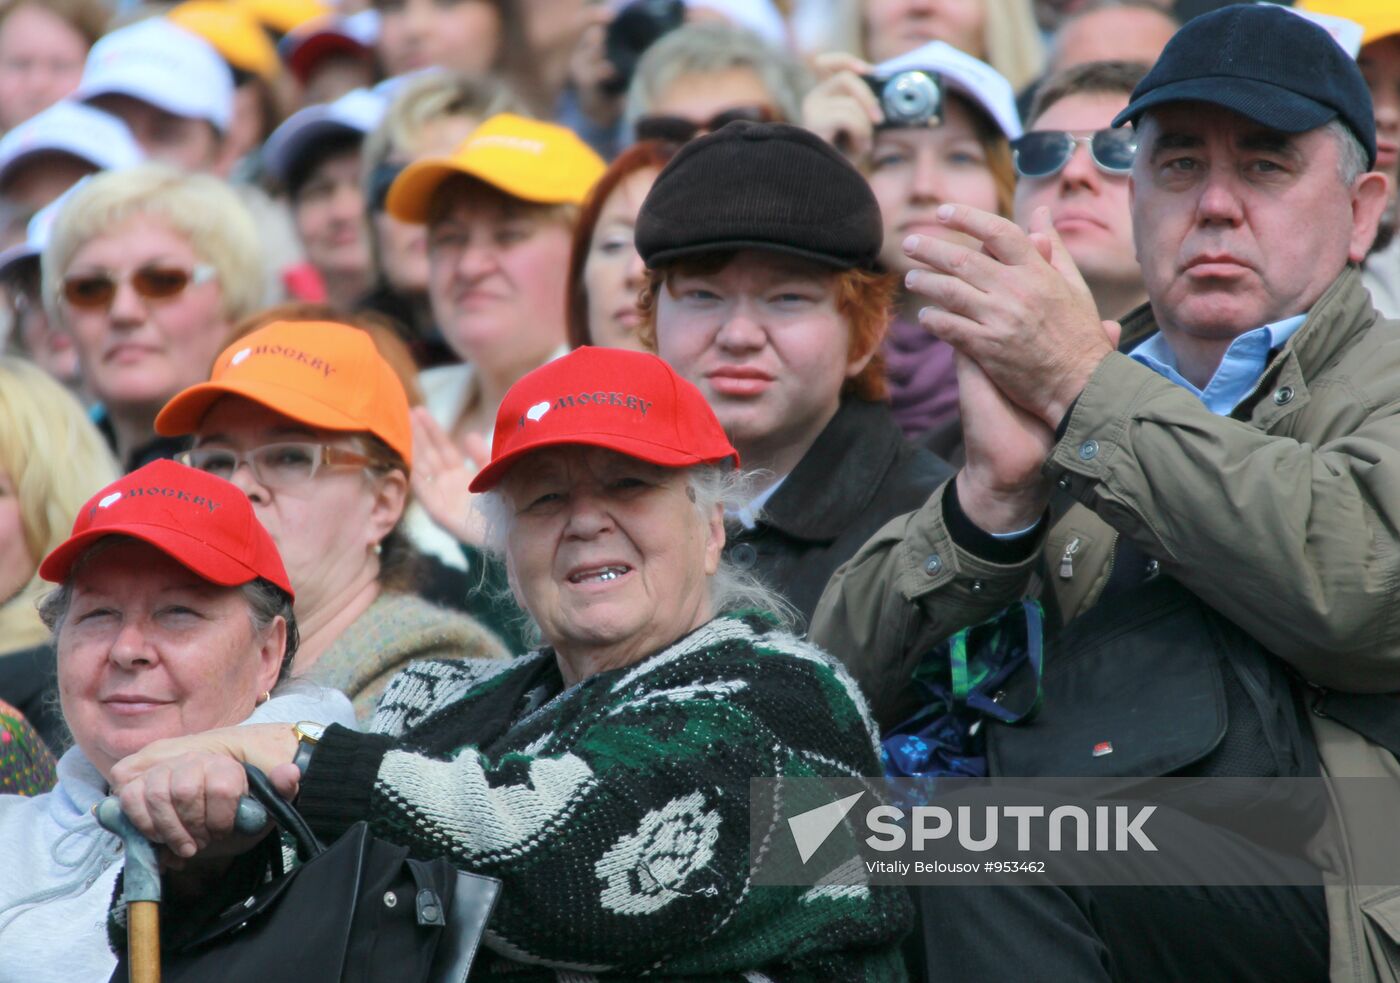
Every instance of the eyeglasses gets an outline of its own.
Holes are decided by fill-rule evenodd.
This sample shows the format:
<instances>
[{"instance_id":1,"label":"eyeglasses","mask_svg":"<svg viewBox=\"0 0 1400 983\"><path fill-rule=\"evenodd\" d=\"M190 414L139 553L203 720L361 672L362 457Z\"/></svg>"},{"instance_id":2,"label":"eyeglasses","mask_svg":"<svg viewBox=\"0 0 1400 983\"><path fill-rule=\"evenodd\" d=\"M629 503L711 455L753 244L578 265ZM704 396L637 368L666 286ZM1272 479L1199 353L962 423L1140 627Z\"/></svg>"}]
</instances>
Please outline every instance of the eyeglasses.
<instances>
[{"instance_id":1,"label":"eyeglasses","mask_svg":"<svg viewBox=\"0 0 1400 983\"><path fill-rule=\"evenodd\" d=\"M637 140L659 140L683 145L700 134L716 131L729 123L737 121L762 122L776 122L777 114L767 106L754 106L736 107L717 114L707 121L697 123L687 118L670 115L648 115L640 117L635 124L635 133Z\"/></svg>"},{"instance_id":2,"label":"eyeglasses","mask_svg":"<svg viewBox=\"0 0 1400 983\"><path fill-rule=\"evenodd\" d=\"M246 463L259 484L271 489L285 488L301 484L313 478L322 467L360 468L365 467L383 467L384 463L366 455L337 446L314 442L277 442L263 445L242 453L223 447L196 447L177 456L180 463L214 475L229 480L242 464Z\"/></svg>"},{"instance_id":3,"label":"eyeglasses","mask_svg":"<svg viewBox=\"0 0 1400 983\"><path fill-rule=\"evenodd\" d=\"M188 270L173 266L148 265L131 272L127 278L139 296L146 300L169 300L177 296L189 286L202 284L216 278L217 272L213 265L199 264ZM60 288L61 297L74 309L92 311L109 309L113 301L122 278L107 271L65 276Z\"/></svg>"},{"instance_id":4,"label":"eyeglasses","mask_svg":"<svg viewBox=\"0 0 1400 983\"><path fill-rule=\"evenodd\" d=\"M1056 174L1067 165L1079 144L1088 144L1093 162L1099 169L1109 174L1122 175L1131 170L1137 147L1136 133L1126 128L1106 128L1095 131L1090 135L1078 135L1062 130L1031 131L1012 141L1013 160L1016 171L1022 177L1041 178Z\"/></svg>"}]
</instances>

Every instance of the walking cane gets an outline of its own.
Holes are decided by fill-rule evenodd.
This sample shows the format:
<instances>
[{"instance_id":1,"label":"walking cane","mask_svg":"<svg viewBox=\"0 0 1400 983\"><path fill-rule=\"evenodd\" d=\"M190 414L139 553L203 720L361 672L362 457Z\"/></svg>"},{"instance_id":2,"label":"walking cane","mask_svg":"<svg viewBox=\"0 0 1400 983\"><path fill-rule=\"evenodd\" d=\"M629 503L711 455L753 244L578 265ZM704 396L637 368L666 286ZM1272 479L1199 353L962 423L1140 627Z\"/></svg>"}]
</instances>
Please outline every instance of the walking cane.
<instances>
[{"instance_id":1,"label":"walking cane","mask_svg":"<svg viewBox=\"0 0 1400 983\"><path fill-rule=\"evenodd\" d=\"M123 898L127 911L130 983L161 983L159 937L159 906L161 899L161 884L159 867L154 846L136 829L122 812L117 797L108 797L93 808L98 824L122 839L125 860ZM235 825L237 831L251 835L263 829L268 820L266 810L256 800L245 796L239 802Z\"/></svg>"}]
</instances>

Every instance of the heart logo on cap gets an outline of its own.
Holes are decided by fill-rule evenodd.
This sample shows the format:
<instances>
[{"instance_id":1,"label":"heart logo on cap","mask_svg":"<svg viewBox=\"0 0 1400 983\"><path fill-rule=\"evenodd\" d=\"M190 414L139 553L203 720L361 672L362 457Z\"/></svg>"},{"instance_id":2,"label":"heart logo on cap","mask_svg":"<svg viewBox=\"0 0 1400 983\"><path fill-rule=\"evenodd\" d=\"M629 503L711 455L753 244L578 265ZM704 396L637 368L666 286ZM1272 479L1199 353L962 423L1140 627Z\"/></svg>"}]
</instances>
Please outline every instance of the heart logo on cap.
<instances>
[{"instance_id":1,"label":"heart logo on cap","mask_svg":"<svg viewBox=\"0 0 1400 983\"><path fill-rule=\"evenodd\" d=\"M252 354L252 348L244 348L235 354L231 360L231 365L237 365L243 362Z\"/></svg>"},{"instance_id":2,"label":"heart logo on cap","mask_svg":"<svg viewBox=\"0 0 1400 983\"><path fill-rule=\"evenodd\" d=\"M107 508L123 497L121 492L113 492L102 498L98 503L98 508Z\"/></svg>"},{"instance_id":3,"label":"heart logo on cap","mask_svg":"<svg viewBox=\"0 0 1400 983\"><path fill-rule=\"evenodd\" d=\"M526 417L533 421L537 422L551 409L551 404L547 401L542 401L528 408L526 413Z\"/></svg>"}]
</instances>

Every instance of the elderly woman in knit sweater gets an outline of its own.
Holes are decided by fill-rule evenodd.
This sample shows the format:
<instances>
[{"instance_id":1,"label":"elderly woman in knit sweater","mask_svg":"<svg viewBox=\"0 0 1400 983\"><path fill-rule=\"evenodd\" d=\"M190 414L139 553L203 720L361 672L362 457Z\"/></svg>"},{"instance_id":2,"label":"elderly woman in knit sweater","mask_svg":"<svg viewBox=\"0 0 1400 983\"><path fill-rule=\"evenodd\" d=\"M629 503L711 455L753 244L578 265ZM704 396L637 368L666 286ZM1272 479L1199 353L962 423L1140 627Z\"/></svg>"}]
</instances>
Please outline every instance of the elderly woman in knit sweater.
<instances>
[{"instance_id":1,"label":"elderly woman in knit sweater","mask_svg":"<svg viewBox=\"0 0 1400 983\"><path fill-rule=\"evenodd\" d=\"M210 381L190 387L173 398L156 418L157 432L170 436L194 433L195 444L180 460L233 482L244 491L278 546L296 591L302 641L293 674L346 692L361 720L367 720L390 678L411 661L427 658L503 658L507 653L495 635L468 616L432 605L414 592L414 552L403 530L413 449L408 400L402 383L367 331L337 322L277 320L232 342L215 361Z\"/></svg>"},{"instance_id":2,"label":"elderly woman in knit sweater","mask_svg":"<svg viewBox=\"0 0 1400 983\"><path fill-rule=\"evenodd\" d=\"M322 713L353 725L353 713L343 694L286 679L297 638L290 586L273 542L254 518L245 497L230 484L167 460L160 459L99 490L80 510L72 532L40 565L41 577L60 586L44 597L42 614L54 633L62 713L76 743L58 761L56 789L34 797L0 796L0 978L31 983L107 981L116 965L103 927L120 864L120 839L98 827L90 809L107 794L113 764L152 741L246 722L283 721L279 728Z\"/></svg>"},{"instance_id":3,"label":"elderly woman in knit sweater","mask_svg":"<svg viewBox=\"0 0 1400 983\"><path fill-rule=\"evenodd\" d=\"M228 830L179 818L217 814L243 779L235 754L261 766L323 837L334 837L358 819L421 856L445 855L458 866L505 882L485 943L480 979L555 980L586 971L599 980L666 978L880 981L905 979L897 945L909 915L903 893L875 888L832 892L754 887L750 877L748 780L759 776L873 774L878 766L868 713L849 677L833 660L752 610L767 597L721 565L724 502L737 456L699 390L649 353L584 347L525 376L508 392L496 418L492 461L474 478L474 490L488 492L513 589L538 626L546 646L493 672L479 664L417 663L391 683L368 735L330 726L314 744L285 727L242 728L155 746L117 766L122 804L137 827L181 856L192 856Z\"/></svg>"}]
</instances>

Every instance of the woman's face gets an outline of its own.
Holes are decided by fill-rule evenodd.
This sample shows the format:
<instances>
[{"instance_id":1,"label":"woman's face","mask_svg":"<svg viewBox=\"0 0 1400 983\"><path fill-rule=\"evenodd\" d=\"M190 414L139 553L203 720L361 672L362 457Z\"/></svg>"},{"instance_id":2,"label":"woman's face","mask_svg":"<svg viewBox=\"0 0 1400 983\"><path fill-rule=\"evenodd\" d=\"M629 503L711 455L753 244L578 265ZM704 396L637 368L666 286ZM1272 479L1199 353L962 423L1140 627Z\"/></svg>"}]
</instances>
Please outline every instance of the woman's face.
<instances>
[{"instance_id":1,"label":"woman's face","mask_svg":"<svg viewBox=\"0 0 1400 983\"><path fill-rule=\"evenodd\" d=\"M997 186L970 112L956 100L946 100L943 124L930 128L893 128L876 131L868 171L868 181L879 203L885 227L880 260L888 271L903 274L915 265L903 252L902 243L909 234L929 235L961 242L971 242L936 219L936 208L945 203L963 204L994 213L998 211Z\"/></svg>"},{"instance_id":2,"label":"woman's face","mask_svg":"<svg viewBox=\"0 0 1400 983\"><path fill-rule=\"evenodd\" d=\"M406 483L400 471L373 477L363 466L321 466L312 477L298 483L283 485L262 483L246 463L229 473L214 472L235 484L248 496L256 515L276 543L296 595L296 610L299 618L324 609L378 574L378 561L373 549L395 525L405 508ZM228 449L244 455L266 444L294 442L322 443L359 453L363 450L348 434L313 428L242 397L230 395L220 399L205 413L196 436L195 446Z\"/></svg>"},{"instance_id":3,"label":"woman's face","mask_svg":"<svg viewBox=\"0 0 1400 983\"><path fill-rule=\"evenodd\" d=\"M439 66L470 75L485 75L493 66L502 41L502 26L496 4L490 0L376 0L374 5L380 12L379 54L387 77L432 66Z\"/></svg>"},{"instance_id":4,"label":"woman's face","mask_svg":"<svg viewBox=\"0 0 1400 983\"><path fill-rule=\"evenodd\" d=\"M587 303L589 336L593 345L644 350L636 336L640 317L637 308L637 297L645 282L645 265L635 248L634 235L636 220L642 203L659 173L658 168L647 168L632 173L618 184L600 211L583 270L583 282Z\"/></svg>"},{"instance_id":5,"label":"woman's face","mask_svg":"<svg viewBox=\"0 0 1400 983\"><path fill-rule=\"evenodd\" d=\"M986 19L985 0L865 0L866 51L870 62L881 62L913 50L930 41L941 40L977 58L986 59L985 41Z\"/></svg>"},{"instance_id":6,"label":"woman's face","mask_svg":"<svg viewBox=\"0 0 1400 983\"><path fill-rule=\"evenodd\" d=\"M61 300L62 315L77 344L84 377L96 397L111 410L154 414L176 393L207 378L210 367L229 334L230 326L223 310L221 286L216 276L198 284L192 280L181 292L167 299L144 299L132 286L131 273L146 268L178 270L188 274L203 262L187 239L157 218L137 214L108 231L91 238L77 249L63 273L64 278L105 274L116 281L115 294L108 308L79 309Z\"/></svg>"},{"instance_id":7,"label":"woman's face","mask_svg":"<svg viewBox=\"0 0 1400 983\"><path fill-rule=\"evenodd\" d=\"M672 272L657 297L657 353L700 389L742 457L768 460L782 448L807 447L836 412L845 380L859 373L871 356L851 358L849 323L837 308L835 278L831 272L806 261L771 252L743 251L720 269L712 273Z\"/></svg>"},{"instance_id":8,"label":"woman's face","mask_svg":"<svg viewBox=\"0 0 1400 983\"><path fill-rule=\"evenodd\" d=\"M481 185L454 192L452 202L428 224L428 245L431 301L434 315L449 345L464 359L488 367L506 362L539 363L564 341L565 294L571 239L571 228L540 210Z\"/></svg>"},{"instance_id":9,"label":"woman's face","mask_svg":"<svg viewBox=\"0 0 1400 983\"><path fill-rule=\"evenodd\" d=\"M83 36L59 16L41 5L24 3L15 8L0 27L0 129L9 129L55 103L75 90L80 80L88 48Z\"/></svg>"},{"instance_id":10,"label":"woman's face","mask_svg":"<svg viewBox=\"0 0 1400 983\"><path fill-rule=\"evenodd\" d=\"M708 577L716 571L724 539L722 509L703 517L690 497L685 473L603 449L572 446L540 450L524 458L509 471L501 487L510 515L506 548L508 573L517 598L540 626L544 640L577 666L584 660L595 671L632 662L667 645L710 618Z\"/></svg>"},{"instance_id":11,"label":"woman's face","mask_svg":"<svg viewBox=\"0 0 1400 983\"><path fill-rule=\"evenodd\" d=\"M72 604L57 637L58 680L63 714L78 746L105 777L116 762L153 741L235 724L250 715L259 696L275 684L285 642L285 629L255 632L247 602L239 589L213 585L150 545L124 538L96 554L73 575Z\"/></svg>"},{"instance_id":12,"label":"woman's face","mask_svg":"<svg viewBox=\"0 0 1400 983\"><path fill-rule=\"evenodd\" d=\"M22 589L32 579L37 568L37 561L29 550L14 479L0 467L0 605L4 604Z\"/></svg>"},{"instance_id":13,"label":"woman's face","mask_svg":"<svg viewBox=\"0 0 1400 983\"><path fill-rule=\"evenodd\" d=\"M292 211L298 234L309 262L330 279L344 279L348 277L368 278L370 266L368 235L364 220L365 202L360 179L360 154L357 149L330 156L319 162L296 192Z\"/></svg>"}]
</instances>

